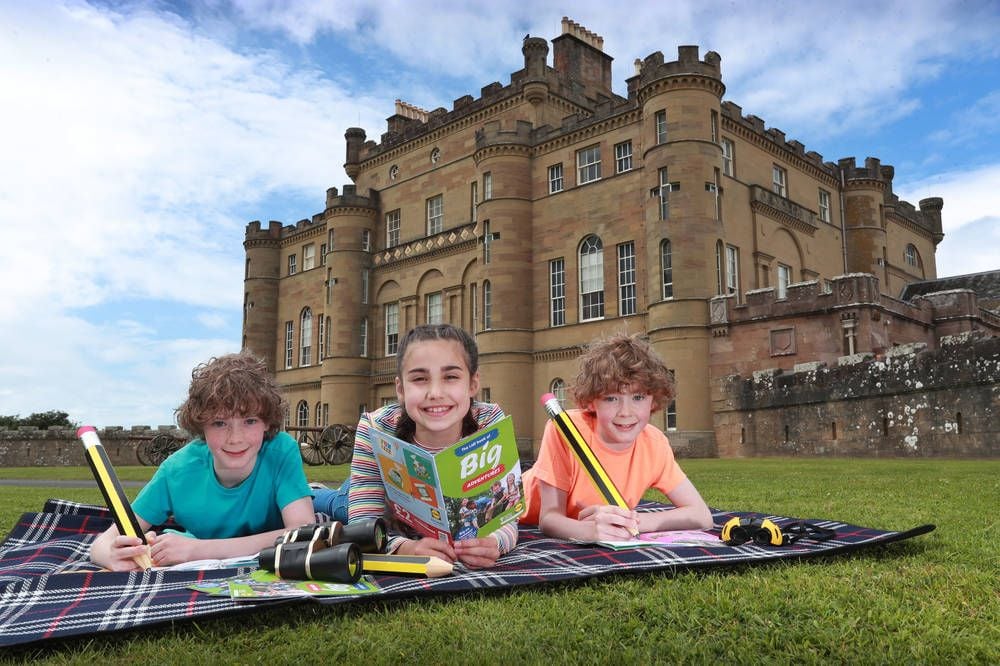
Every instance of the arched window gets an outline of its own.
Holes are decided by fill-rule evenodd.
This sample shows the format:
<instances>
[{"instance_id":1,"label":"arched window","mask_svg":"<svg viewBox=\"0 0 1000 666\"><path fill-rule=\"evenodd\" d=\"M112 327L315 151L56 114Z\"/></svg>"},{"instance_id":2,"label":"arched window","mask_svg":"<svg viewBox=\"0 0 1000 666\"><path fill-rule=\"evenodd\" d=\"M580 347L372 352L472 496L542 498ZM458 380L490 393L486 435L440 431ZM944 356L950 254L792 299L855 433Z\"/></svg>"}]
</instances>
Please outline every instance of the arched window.
<instances>
[{"instance_id":1,"label":"arched window","mask_svg":"<svg viewBox=\"0 0 1000 666\"><path fill-rule=\"evenodd\" d=\"M550 385L550 392L555 396L559 403L564 408L566 408L566 386L565 381L560 378L555 378Z\"/></svg>"},{"instance_id":2,"label":"arched window","mask_svg":"<svg viewBox=\"0 0 1000 666\"><path fill-rule=\"evenodd\" d=\"M310 308L306 307L301 311L300 318L300 366L306 366L311 365L312 347L312 314Z\"/></svg>"},{"instance_id":3,"label":"arched window","mask_svg":"<svg viewBox=\"0 0 1000 666\"><path fill-rule=\"evenodd\" d=\"M321 403L316 403L314 411L314 418L315 426L320 427L322 424L322 407Z\"/></svg>"},{"instance_id":4,"label":"arched window","mask_svg":"<svg viewBox=\"0 0 1000 666\"><path fill-rule=\"evenodd\" d=\"M912 267L920 267L920 260L918 252L916 248L913 244L908 244L905 249L904 254L904 260L906 264Z\"/></svg>"},{"instance_id":5,"label":"arched window","mask_svg":"<svg viewBox=\"0 0 1000 666\"><path fill-rule=\"evenodd\" d=\"M301 428L308 427L309 423L309 408L306 401L302 400L297 404L296 411L296 425Z\"/></svg>"},{"instance_id":6,"label":"arched window","mask_svg":"<svg viewBox=\"0 0 1000 666\"><path fill-rule=\"evenodd\" d=\"M591 234L580 245L579 259L580 305L581 321L604 318L603 245L601 239Z\"/></svg>"},{"instance_id":7,"label":"arched window","mask_svg":"<svg viewBox=\"0 0 1000 666\"><path fill-rule=\"evenodd\" d=\"M662 281L662 299L667 300L673 298L672 259L672 253L671 242L667 239L662 239L660 246L661 271Z\"/></svg>"}]
</instances>

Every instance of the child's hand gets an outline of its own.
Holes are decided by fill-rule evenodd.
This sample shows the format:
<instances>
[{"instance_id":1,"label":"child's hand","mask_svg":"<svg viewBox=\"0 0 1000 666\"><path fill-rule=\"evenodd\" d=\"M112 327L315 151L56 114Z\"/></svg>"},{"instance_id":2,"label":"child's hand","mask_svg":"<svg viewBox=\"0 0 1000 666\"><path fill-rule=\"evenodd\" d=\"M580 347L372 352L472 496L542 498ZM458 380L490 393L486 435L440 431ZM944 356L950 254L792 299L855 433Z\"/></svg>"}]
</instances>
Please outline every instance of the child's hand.
<instances>
[{"instance_id":1,"label":"child's hand","mask_svg":"<svg viewBox=\"0 0 1000 666\"><path fill-rule=\"evenodd\" d=\"M438 557L452 564L456 559L455 550L446 542L435 539L425 537L419 540L407 540L402 542L396 552L398 555L421 555Z\"/></svg>"},{"instance_id":2,"label":"child's hand","mask_svg":"<svg viewBox=\"0 0 1000 666\"><path fill-rule=\"evenodd\" d=\"M459 540L454 543L454 550L458 559L468 568L473 569L488 568L494 566L500 555L498 540L492 536L488 537Z\"/></svg>"},{"instance_id":3,"label":"child's hand","mask_svg":"<svg viewBox=\"0 0 1000 666\"><path fill-rule=\"evenodd\" d=\"M637 512L610 505L595 505L582 508L577 518L582 522L587 521L592 523L595 531L596 540L627 540L632 538L634 533L638 531L638 517Z\"/></svg>"},{"instance_id":4,"label":"child's hand","mask_svg":"<svg viewBox=\"0 0 1000 666\"><path fill-rule=\"evenodd\" d=\"M108 554L109 558L106 563L106 568L112 571L137 571L142 569L135 559L149 553L149 546L143 543L139 537L117 535L114 539ZM155 536L154 532L147 532L146 537L150 544Z\"/></svg>"},{"instance_id":5,"label":"child's hand","mask_svg":"<svg viewBox=\"0 0 1000 666\"><path fill-rule=\"evenodd\" d=\"M166 532L156 536L151 542L150 550L152 559L155 566L168 566L200 559L196 550L199 543L197 539L170 532Z\"/></svg>"}]
</instances>

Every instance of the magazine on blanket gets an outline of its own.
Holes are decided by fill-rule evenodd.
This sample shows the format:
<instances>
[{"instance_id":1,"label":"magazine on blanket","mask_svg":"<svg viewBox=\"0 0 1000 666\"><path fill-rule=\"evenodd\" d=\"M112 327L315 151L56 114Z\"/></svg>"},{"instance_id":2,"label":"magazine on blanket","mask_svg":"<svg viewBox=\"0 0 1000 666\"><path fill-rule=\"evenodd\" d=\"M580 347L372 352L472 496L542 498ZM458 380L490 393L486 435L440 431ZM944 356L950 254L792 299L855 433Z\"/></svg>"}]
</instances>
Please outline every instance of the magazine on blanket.
<instances>
[{"instance_id":1,"label":"magazine on blanket","mask_svg":"<svg viewBox=\"0 0 1000 666\"><path fill-rule=\"evenodd\" d=\"M396 518L421 534L444 541L483 537L518 519L525 508L520 462L511 416L507 417L436 453L432 453L380 430L372 424L372 445L386 492L386 501Z\"/></svg>"},{"instance_id":2,"label":"magazine on blanket","mask_svg":"<svg viewBox=\"0 0 1000 666\"><path fill-rule=\"evenodd\" d=\"M683 547L726 547L725 543L717 536L711 533L698 530L674 530L640 533L637 538L619 541L579 541L579 543L593 544L617 550L648 546Z\"/></svg>"},{"instance_id":3,"label":"magazine on blanket","mask_svg":"<svg viewBox=\"0 0 1000 666\"><path fill-rule=\"evenodd\" d=\"M191 589L215 596L227 596L236 600L263 600L279 598L289 598L314 596L338 596L371 594L376 593L381 589L373 582L364 577L354 584L336 583L310 580L304 581L288 580L279 578L272 573L262 570L257 570L246 576L239 576L223 580L206 581L189 586Z\"/></svg>"}]
</instances>

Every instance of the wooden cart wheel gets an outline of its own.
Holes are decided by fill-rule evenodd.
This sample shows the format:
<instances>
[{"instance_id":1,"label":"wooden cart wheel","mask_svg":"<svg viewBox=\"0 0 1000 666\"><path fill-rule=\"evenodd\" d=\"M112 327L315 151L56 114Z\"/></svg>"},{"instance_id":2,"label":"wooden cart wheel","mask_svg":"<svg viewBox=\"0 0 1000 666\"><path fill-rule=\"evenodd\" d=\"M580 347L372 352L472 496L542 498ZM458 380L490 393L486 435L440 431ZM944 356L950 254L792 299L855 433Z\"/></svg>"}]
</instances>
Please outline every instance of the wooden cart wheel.
<instances>
[{"instance_id":1,"label":"wooden cart wheel","mask_svg":"<svg viewBox=\"0 0 1000 666\"><path fill-rule=\"evenodd\" d=\"M150 439L149 460L151 465L158 466L170 455L180 448L181 443L172 436L164 434L159 434Z\"/></svg>"},{"instance_id":2,"label":"wooden cart wheel","mask_svg":"<svg viewBox=\"0 0 1000 666\"><path fill-rule=\"evenodd\" d=\"M150 456L152 444L152 440L141 440L136 448L136 456L140 464L144 466L152 466L151 458Z\"/></svg>"},{"instance_id":3,"label":"wooden cart wheel","mask_svg":"<svg viewBox=\"0 0 1000 666\"><path fill-rule=\"evenodd\" d=\"M347 464L351 461L353 454L354 439L355 429L342 424L336 424L324 430L323 435L331 440L331 445L323 448L324 456L328 463L335 465Z\"/></svg>"},{"instance_id":4,"label":"wooden cart wheel","mask_svg":"<svg viewBox=\"0 0 1000 666\"><path fill-rule=\"evenodd\" d=\"M314 466L321 465L325 462L324 458L313 433L303 432L299 437L300 454L303 460L307 465Z\"/></svg>"}]
</instances>

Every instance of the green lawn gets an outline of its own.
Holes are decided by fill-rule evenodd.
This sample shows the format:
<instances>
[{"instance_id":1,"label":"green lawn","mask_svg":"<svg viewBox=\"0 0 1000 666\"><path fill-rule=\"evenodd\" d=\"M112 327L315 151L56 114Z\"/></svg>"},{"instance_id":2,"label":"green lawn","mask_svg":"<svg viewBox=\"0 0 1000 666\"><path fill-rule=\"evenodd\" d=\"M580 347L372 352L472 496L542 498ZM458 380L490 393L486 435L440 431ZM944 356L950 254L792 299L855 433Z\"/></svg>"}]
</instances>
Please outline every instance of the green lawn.
<instances>
[{"instance_id":1,"label":"green lawn","mask_svg":"<svg viewBox=\"0 0 1000 666\"><path fill-rule=\"evenodd\" d=\"M732 510L754 510L799 517L830 518L886 529L901 529L934 522L938 530L913 540L846 556L672 574L631 575L518 590L414 600L374 601L327 607L311 604L62 642L0 655L0 660L33 658L40 663L314 663L688 663L692 662L1000 664L1000 596L998 592L997 509L1000 505L1000 461L797 459L752 459L748 460L683 460L684 468L711 505ZM24 511L37 510L48 496L100 503L97 489L0 487L0 523L7 528ZM87 468L64 470L0 469L0 478L90 478ZM310 479L335 483L346 474L346 467L305 468ZM120 467L122 479L146 479L151 469Z\"/></svg>"}]
</instances>

